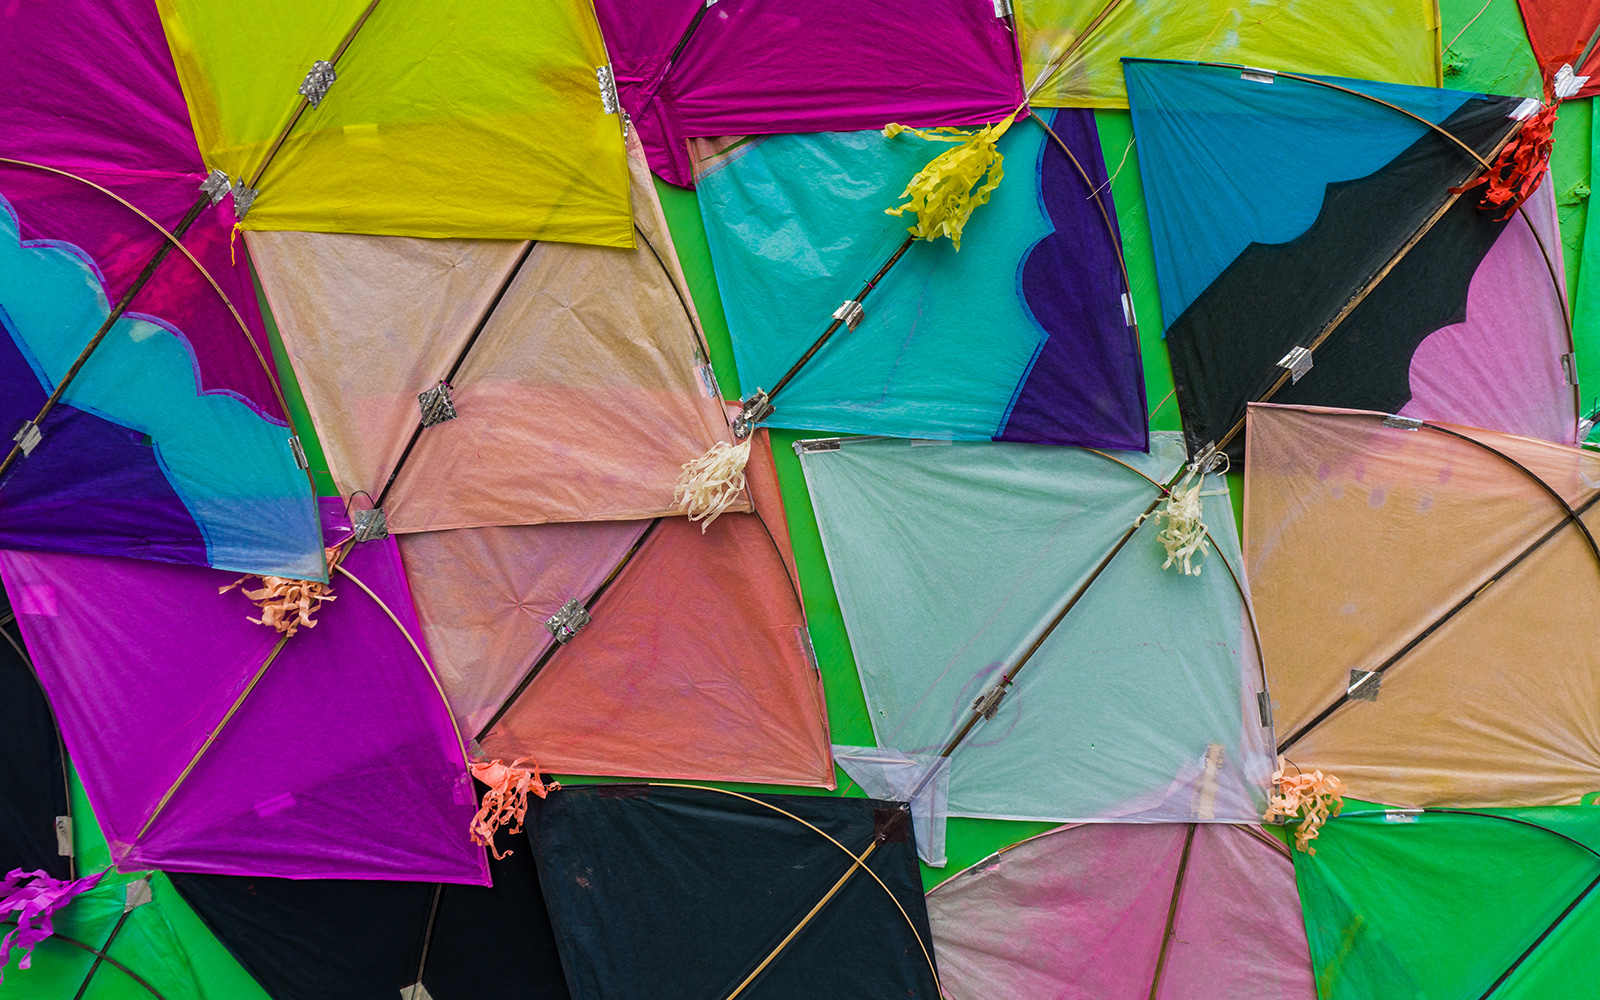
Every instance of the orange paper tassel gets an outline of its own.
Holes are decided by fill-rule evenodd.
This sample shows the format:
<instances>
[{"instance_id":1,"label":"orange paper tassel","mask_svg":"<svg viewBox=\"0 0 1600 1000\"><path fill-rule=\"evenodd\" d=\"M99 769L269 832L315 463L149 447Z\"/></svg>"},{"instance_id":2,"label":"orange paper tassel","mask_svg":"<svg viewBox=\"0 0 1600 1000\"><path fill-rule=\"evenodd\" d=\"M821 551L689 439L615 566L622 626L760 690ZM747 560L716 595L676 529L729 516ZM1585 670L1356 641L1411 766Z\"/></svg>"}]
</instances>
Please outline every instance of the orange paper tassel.
<instances>
[{"instance_id":1,"label":"orange paper tassel","mask_svg":"<svg viewBox=\"0 0 1600 1000\"><path fill-rule=\"evenodd\" d=\"M470 768L473 778L489 786L483 797L480 809L471 822L470 831L474 844L489 847L497 860L510 855L513 851L499 852L494 844L496 834L501 825L507 825L508 832L517 833L522 830L530 792L541 798L561 786L556 782L545 783L534 759L523 757L508 765L498 759L485 763L473 763Z\"/></svg>"},{"instance_id":2,"label":"orange paper tassel","mask_svg":"<svg viewBox=\"0 0 1600 1000\"><path fill-rule=\"evenodd\" d=\"M1269 821L1298 819L1299 823L1295 833L1296 847L1312 856L1317 852L1309 843L1319 835L1321 825L1328 819L1338 815L1342 808L1345 787L1337 777L1317 770L1308 773L1300 772L1297 767L1292 775L1287 772L1291 766L1281 757L1279 769L1272 776L1274 792L1269 802L1265 818Z\"/></svg>"},{"instance_id":3,"label":"orange paper tassel","mask_svg":"<svg viewBox=\"0 0 1600 1000\"><path fill-rule=\"evenodd\" d=\"M262 616L248 621L271 627L289 636L293 636L300 626L313 627L316 623L310 616L319 609L322 602L335 599L331 594L331 583L261 575L262 588L254 590L244 589L241 594L261 608ZM337 547L325 549L325 557L330 567L336 565L341 550ZM249 574L219 589L219 595L240 586L255 575Z\"/></svg>"}]
</instances>

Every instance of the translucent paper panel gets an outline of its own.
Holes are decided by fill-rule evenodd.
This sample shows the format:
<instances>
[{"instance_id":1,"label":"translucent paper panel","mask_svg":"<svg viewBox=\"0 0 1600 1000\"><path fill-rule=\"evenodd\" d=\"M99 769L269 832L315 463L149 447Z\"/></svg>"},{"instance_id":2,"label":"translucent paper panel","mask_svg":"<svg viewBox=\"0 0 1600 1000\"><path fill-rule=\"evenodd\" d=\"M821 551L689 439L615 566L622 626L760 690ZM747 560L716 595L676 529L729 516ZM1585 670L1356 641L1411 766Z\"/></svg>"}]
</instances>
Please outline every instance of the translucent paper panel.
<instances>
[{"instance_id":1,"label":"translucent paper panel","mask_svg":"<svg viewBox=\"0 0 1600 1000\"><path fill-rule=\"evenodd\" d=\"M164 316L126 312L109 329L39 428L43 436L31 456L18 455L0 494L0 543L9 547L122 556L317 579L324 571L311 482L296 463L288 429L270 395L267 412L230 386L270 390L271 383L251 356L246 330L208 325L201 311L179 307L177 317L196 321L195 341ZM50 197L35 201L40 189L24 185L31 211L27 237L12 206L0 192L0 417L13 429L35 418L113 310L113 291L92 254L52 226ZM66 216L122 267L117 238L101 228L105 220ZM141 222L133 238L149 253L157 249ZM213 296L190 271L188 294ZM182 279L162 287L163 296L183 295ZM213 385L201 360L219 362ZM191 202L195 191L184 181L179 202ZM222 339L228 345L221 351L194 346ZM145 253L134 251L142 270Z\"/></svg>"},{"instance_id":2,"label":"translucent paper panel","mask_svg":"<svg viewBox=\"0 0 1600 1000\"><path fill-rule=\"evenodd\" d=\"M1314 1000L1316 996L1289 849L1257 828L1221 824L1149 825L1095 824L1065 827L1015 845L944 882L929 893L927 902L943 987L951 1000L1009 997L1050 997L1056 1000L1190 1000L1243 997L1265 1000Z\"/></svg>"},{"instance_id":3,"label":"translucent paper panel","mask_svg":"<svg viewBox=\"0 0 1600 1000\"><path fill-rule=\"evenodd\" d=\"M1142 370L1111 227L1116 225L1093 117L1089 112L1060 112L1016 123L999 142L1006 178L965 227L959 253L948 240L916 242L874 288L857 329L840 329L778 396L770 425L815 430L1144 449L1147 442ZM891 139L872 131L760 137L701 161L698 196L744 388L772 388L827 327L841 302L856 295L906 239L906 220L886 216L908 181L945 147L904 133ZM1040 122L1054 130L1072 157L1051 140ZM837 183L817 184L817 177L844 178Z\"/></svg>"},{"instance_id":4,"label":"translucent paper panel","mask_svg":"<svg viewBox=\"0 0 1600 1000\"><path fill-rule=\"evenodd\" d=\"M627 247L632 245L621 118L604 107L595 72L608 61L592 8L579 0L521 0L487 6L456 0L441 3L290 0L262 10L192 0L157 0L202 151L210 165L251 179L301 102L297 89L316 60L329 60L364 13L370 13L336 66L337 78L318 107L305 110L257 185L262 192L243 223L249 229L363 233L435 237L534 238Z\"/></svg>"},{"instance_id":5,"label":"translucent paper panel","mask_svg":"<svg viewBox=\"0 0 1600 1000\"><path fill-rule=\"evenodd\" d=\"M1589 807L1551 807L1449 814L1381 812L1348 813L1323 827L1314 857L1296 853L1295 863L1320 996L1325 1000L1394 996L1433 1000L1486 996L1511 1000L1536 1000L1570 994L1574 983L1589 983L1600 973L1600 957L1593 945L1600 928L1600 908L1592 891L1600 874L1600 811Z\"/></svg>"},{"instance_id":6,"label":"translucent paper panel","mask_svg":"<svg viewBox=\"0 0 1600 1000\"><path fill-rule=\"evenodd\" d=\"M1181 469L1184 452L1176 434L1153 434L1151 454L1117 454L1021 445L941 444L846 438L835 448L802 448L802 461L879 745L907 752L938 753L968 718L972 704L1043 635L1061 607L1160 495L1148 477L1165 482ZM1020 819L1158 821L1253 821L1260 817L1271 767L1270 732L1262 727L1256 699L1263 683L1244 600L1232 574L1241 565L1225 484L1210 478L1205 490L1205 521L1217 548L1197 578L1160 568L1165 557L1154 519L1142 524L1021 670L993 718L979 722L951 757L950 811L956 815Z\"/></svg>"},{"instance_id":7,"label":"translucent paper panel","mask_svg":"<svg viewBox=\"0 0 1600 1000\"><path fill-rule=\"evenodd\" d=\"M279 643L278 632L248 620L260 611L236 589L219 593L236 575L198 568L76 555L4 553L0 568L43 684L55 708L69 755L81 775L118 867L293 877L389 878L478 883L486 878L482 852L465 837L475 798L448 707L414 641L420 634L394 543L389 540L358 545L348 554L315 623ZM388 831L380 843L366 835L380 826ZM403 803L404 823L393 822Z\"/></svg>"},{"instance_id":8,"label":"translucent paper panel","mask_svg":"<svg viewBox=\"0 0 1600 1000\"><path fill-rule=\"evenodd\" d=\"M847 0L721 0L714 11L701 0L597 0L595 5L615 67L619 96L642 136L655 172L677 185L692 183L684 141L690 137L881 128L892 120L913 125L969 125L999 121L1022 103L1016 44L1009 24L992 4L970 0L882 0L866 5Z\"/></svg>"},{"instance_id":9,"label":"translucent paper panel","mask_svg":"<svg viewBox=\"0 0 1600 1000\"><path fill-rule=\"evenodd\" d=\"M54 934L34 947L29 969L8 968L0 995L9 998L70 998L82 988L86 1000L136 1000L158 996L171 1000L202 1000L215 994L202 986L203 978L195 947L217 949L217 945L195 935L204 935L164 874L147 872L125 877L114 872L52 916ZM95 951L103 951L109 960L96 959ZM19 952L11 952L14 964Z\"/></svg>"},{"instance_id":10,"label":"translucent paper panel","mask_svg":"<svg viewBox=\"0 0 1600 1000\"><path fill-rule=\"evenodd\" d=\"M424 627L440 652L442 678L466 736L477 735L486 754L507 759L532 755L545 769L565 773L748 781L832 787L834 781L820 678L812 659L775 474L763 433L747 470L758 513L722 515L705 534L686 519L460 530L403 536L401 543ZM593 620L558 648L544 622L571 598L586 606Z\"/></svg>"},{"instance_id":11,"label":"translucent paper panel","mask_svg":"<svg viewBox=\"0 0 1600 1000\"><path fill-rule=\"evenodd\" d=\"M1478 207L1478 194L1462 192L1515 129L1521 99L1352 80L1275 77L1205 64L1129 60L1126 71L1180 407L1193 453L1226 437L1235 464L1241 459L1243 408L1252 400L1401 412L1572 443L1578 419L1564 356L1571 352L1560 245L1550 182L1509 220ZM1297 350L1312 354L1289 380L1281 362Z\"/></svg>"},{"instance_id":12,"label":"translucent paper panel","mask_svg":"<svg viewBox=\"0 0 1600 1000\"><path fill-rule=\"evenodd\" d=\"M1046 106L1089 107L1127 107L1120 61L1125 56L1205 60L1429 86L1439 86L1439 21L1434 0L1403 0L1376 5L1355 0L1285 3L1266 8L1206 0L1018 0L1016 8L1022 35L1025 79L1032 104ZM1360 45L1329 44L1329 38L1360 38Z\"/></svg>"},{"instance_id":13,"label":"translucent paper panel","mask_svg":"<svg viewBox=\"0 0 1600 1000\"><path fill-rule=\"evenodd\" d=\"M406 239L306 233L252 233L252 252L340 491L378 496L398 468L385 508L390 529L400 532L554 521L631 519L670 514L679 467L729 435L669 235L638 150L632 162L641 246L632 251L535 244L519 266L525 246L508 242ZM408 456L406 450L421 417L417 395L434 387L465 356L452 381L457 418L426 428Z\"/></svg>"},{"instance_id":14,"label":"translucent paper panel","mask_svg":"<svg viewBox=\"0 0 1600 1000\"><path fill-rule=\"evenodd\" d=\"M1600 599L1600 561L1552 493L1576 507L1594 527L1600 455L1511 435L1442 425L1410 429L1390 425L1380 413L1255 405L1250 413L1245 515L1247 560L1284 754L1302 769L1320 768L1338 775L1358 798L1409 806L1444 805L1485 806L1572 802L1595 787L1600 758L1600 642L1592 630L1573 626L1573 610ZM1355 671L1380 672L1357 693L1377 695L1374 701L1348 697Z\"/></svg>"}]
</instances>

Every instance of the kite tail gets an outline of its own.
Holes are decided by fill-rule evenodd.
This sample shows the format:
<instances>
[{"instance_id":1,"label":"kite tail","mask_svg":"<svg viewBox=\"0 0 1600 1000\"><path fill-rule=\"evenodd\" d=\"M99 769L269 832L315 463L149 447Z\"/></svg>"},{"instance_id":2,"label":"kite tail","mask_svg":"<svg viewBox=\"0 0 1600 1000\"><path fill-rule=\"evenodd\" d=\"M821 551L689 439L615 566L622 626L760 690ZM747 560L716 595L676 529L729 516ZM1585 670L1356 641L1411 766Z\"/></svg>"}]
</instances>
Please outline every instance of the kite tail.
<instances>
[{"instance_id":1,"label":"kite tail","mask_svg":"<svg viewBox=\"0 0 1600 1000\"><path fill-rule=\"evenodd\" d=\"M1177 565L1183 575L1199 576L1203 567L1194 563L1197 555L1202 562L1208 553L1211 545L1203 519L1203 504L1201 493L1205 478L1203 473L1195 480L1197 468L1193 467L1169 493L1165 505L1153 515L1162 526L1157 538L1166 551L1167 557L1161 568L1165 570Z\"/></svg>"},{"instance_id":2,"label":"kite tail","mask_svg":"<svg viewBox=\"0 0 1600 1000\"><path fill-rule=\"evenodd\" d=\"M1304 774L1297 768L1292 776L1287 771L1293 765L1280 757L1280 765L1272 777L1274 788L1265 816L1266 821L1299 819L1294 838L1298 849L1312 856L1317 853L1309 843L1319 836L1320 828L1326 820L1338 815L1342 809L1345 787L1338 777L1317 770Z\"/></svg>"},{"instance_id":3,"label":"kite tail","mask_svg":"<svg viewBox=\"0 0 1600 1000\"><path fill-rule=\"evenodd\" d=\"M746 489L745 471L750 455L752 434L736 445L719 441L701 456L684 464L674 493L674 500L692 521L701 521L702 533L736 502Z\"/></svg>"},{"instance_id":4,"label":"kite tail","mask_svg":"<svg viewBox=\"0 0 1600 1000\"><path fill-rule=\"evenodd\" d=\"M471 822L470 831L474 844L489 847L497 860L510 855L513 851L499 852L494 843L497 831L503 824L511 834L522 831L530 792L544 799L550 790L560 789L559 783L543 781L537 763L531 758L523 757L508 765L497 759L489 762L471 764L471 773L474 778L489 786L483 797L481 807Z\"/></svg>"},{"instance_id":5,"label":"kite tail","mask_svg":"<svg viewBox=\"0 0 1600 1000\"><path fill-rule=\"evenodd\" d=\"M945 127L929 129L918 129L891 123L882 132L888 138L907 132L929 141L960 143L956 147L938 155L909 181L900 196L909 200L897 207L886 209L886 214L899 216L910 210L917 215L917 225L907 229L915 237L929 241L947 235L958 252L964 226L975 209L985 203L1003 178L1003 158L996 145L1020 112L1019 108L999 123L974 131Z\"/></svg>"},{"instance_id":6,"label":"kite tail","mask_svg":"<svg viewBox=\"0 0 1600 1000\"><path fill-rule=\"evenodd\" d=\"M288 636L293 636L301 626L314 627L316 623L311 617L320 607L323 602L336 599L331 595L331 583L261 575L262 588L254 590L245 589L240 592L262 610L262 617L246 619L254 623L271 627ZM336 545L325 550L325 557L330 567L336 566L342 550ZM219 594L228 592L251 578L252 574L246 574L231 584L218 588Z\"/></svg>"},{"instance_id":7,"label":"kite tail","mask_svg":"<svg viewBox=\"0 0 1600 1000\"><path fill-rule=\"evenodd\" d=\"M0 983L13 946L24 950L17 967L25 970L30 967L33 947L53 934L52 916L82 893L94 887L106 875L104 871L71 881L56 880L41 870L26 872L19 868L11 870L0 884L0 914L16 913L16 926L0 940Z\"/></svg>"},{"instance_id":8,"label":"kite tail","mask_svg":"<svg viewBox=\"0 0 1600 1000\"><path fill-rule=\"evenodd\" d=\"M1475 180L1461 187L1450 189L1452 193L1463 193L1482 185L1485 189L1478 206L1484 210L1504 209L1495 221L1504 221L1510 218L1537 189L1546 172L1553 145L1553 128L1561 101L1557 99L1546 105L1527 119L1514 137L1505 145L1492 165Z\"/></svg>"}]
</instances>

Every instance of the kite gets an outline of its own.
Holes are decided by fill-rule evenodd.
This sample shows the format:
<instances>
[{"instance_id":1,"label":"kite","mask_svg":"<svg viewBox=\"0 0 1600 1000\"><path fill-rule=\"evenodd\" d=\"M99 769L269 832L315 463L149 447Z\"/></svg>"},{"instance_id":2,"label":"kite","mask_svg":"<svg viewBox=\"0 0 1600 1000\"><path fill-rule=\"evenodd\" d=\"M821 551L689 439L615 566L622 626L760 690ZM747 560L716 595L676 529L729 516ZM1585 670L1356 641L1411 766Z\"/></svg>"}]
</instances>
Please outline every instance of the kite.
<instances>
[{"instance_id":1,"label":"kite","mask_svg":"<svg viewBox=\"0 0 1600 1000\"><path fill-rule=\"evenodd\" d=\"M339 545L331 596L316 608L312 625L292 620L272 628L273 611L240 594L231 573L142 561L59 554L0 553L0 567L43 686L56 709L65 744L84 781L117 868L297 877L429 879L480 885L487 877L482 853L464 836L475 806L460 738L424 653L397 551L390 540L351 546L337 500L326 500L324 529ZM387 828L382 844L364 840L366 830ZM393 825L395 803L405 803L405 824Z\"/></svg>"},{"instance_id":2,"label":"kite","mask_svg":"<svg viewBox=\"0 0 1600 1000\"><path fill-rule=\"evenodd\" d=\"M1365 810L1348 812L1326 826L1315 858L1296 852L1295 864L1319 995L1324 1000L1401 996L1429 1000L1527 1000L1580 993L1600 975L1594 942L1600 931L1600 915L1593 898L1600 881L1600 810L1590 805L1496 810Z\"/></svg>"},{"instance_id":3,"label":"kite","mask_svg":"<svg viewBox=\"0 0 1600 1000\"><path fill-rule=\"evenodd\" d=\"M364 493L383 514L385 529L400 532L576 520L649 518L675 512L674 487L682 464L729 437L728 423L655 191L636 145L632 163L639 248L632 250L500 241L430 240L341 234L262 232L248 235L251 251L339 489L347 498Z\"/></svg>"},{"instance_id":4,"label":"kite","mask_svg":"<svg viewBox=\"0 0 1600 1000\"><path fill-rule=\"evenodd\" d=\"M1335 775L1355 798L1405 806L1525 806L1576 802L1600 783L1600 645L1593 630L1577 624L1572 612L1600 598L1600 558L1592 531L1600 519L1600 454L1532 439L1407 417L1357 411L1252 405L1245 476L1246 561L1275 708L1280 752L1295 769Z\"/></svg>"},{"instance_id":5,"label":"kite","mask_svg":"<svg viewBox=\"0 0 1600 1000\"><path fill-rule=\"evenodd\" d=\"M1179 491L1167 485L1184 472L1182 446L1174 432L1158 432L1148 455L1046 447L848 438L796 443L879 747L950 758L949 814L1000 819L1141 822L1259 822L1272 767L1270 718L1224 478L1208 475ZM1169 494L1192 491L1203 508L1211 556L1192 555L1191 575L1164 568L1156 508Z\"/></svg>"},{"instance_id":6,"label":"kite","mask_svg":"<svg viewBox=\"0 0 1600 1000\"><path fill-rule=\"evenodd\" d=\"M416 1000L484 1000L495 998L566 1000L568 993L527 839L501 833L501 847L512 853L490 863L493 887L382 881L300 880L183 874L171 876L174 887L274 1000L322 1000L329 997Z\"/></svg>"},{"instance_id":7,"label":"kite","mask_svg":"<svg viewBox=\"0 0 1600 1000\"><path fill-rule=\"evenodd\" d=\"M311 484L283 399L260 347L265 341L247 264L231 264L227 244L231 220L216 203L230 189L226 176L207 173L193 144L176 78L153 8L71 0L9 12L0 55L12 70L0 84L0 103L9 122L0 143L0 507L0 545L9 548L126 556L286 576L326 578Z\"/></svg>"},{"instance_id":8,"label":"kite","mask_svg":"<svg viewBox=\"0 0 1600 1000\"><path fill-rule=\"evenodd\" d=\"M1240 459L1245 406L1252 401L1346 406L1477 425L1565 443L1574 442L1578 405L1554 200L1547 183L1512 216L1480 208L1475 181L1539 106L1534 101L1207 64L1127 60L1125 64L1178 398L1191 454L1213 445Z\"/></svg>"},{"instance_id":9,"label":"kite","mask_svg":"<svg viewBox=\"0 0 1600 1000\"><path fill-rule=\"evenodd\" d=\"M0 701L0 732L6 735L0 746L0 876L13 870L42 871L59 881L75 878L72 854L70 811L68 801L68 772L54 716L34 675L4 593L0 592Z\"/></svg>"},{"instance_id":10,"label":"kite","mask_svg":"<svg viewBox=\"0 0 1600 1000\"><path fill-rule=\"evenodd\" d=\"M1092 113L1063 110L1011 127L997 143L1006 179L966 225L960 250L941 241L912 248L904 226L884 213L928 157L930 143L866 132L756 138L702 159L697 191L742 382L776 409L765 416L748 401L745 415L779 427L895 436L1061 443L1143 450L1147 445L1143 374L1116 221ZM830 314L834 318L824 347L801 355ZM813 181L818 175L843 178L823 188Z\"/></svg>"},{"instance_id":11,"label":"kite","mask_svg":"<svg viewBox=\"0 0 1600 1000\"><path fill-rule=\"evenodd\" d=\"M1292 862L1286 845L1255 827L1224 824L1085 824L1059 828L1012 846L941 883L928 893L927 907L946 996L954 1000L981 1000L993 997L1051 997L1060 1000L1205 1000L1222 997L1250 997L1262 1000L1317 1000Z\"/></svg>"},{"instance_id":12,"label":"kite","mask_svg":"<svg viewBox=\"0 0 1600 1000\"><path fill-rule=\"evenodd\" d=\"M1600 94L1600 10L1600 3L1595 0L1517 0L1531 46L1545 80L1548 96L1555 96L1555 85L1561 71L1565 66L1576 75L1576 90L1568 96L1584 98Z\"/></svg>"},{"instance_id":13,"label":"kite","mask_svg":"<svg viewBox=\"0 0 1600 1000\"><path fill-rule=\"evenodd\" d=\"M398 537L427 641L463 733L477 738L480 754L509 761L525 756L558 773L739 781L834 787L825 702L808 635L771 453L762 434L747 473L756 512L725 514L704 534L684 518L427 532Z\"/></svg>"},{"instance_id":14,"label":"kite","mask_svg":"<svg viewBox=\"0 0 1600 1000\"><path fill-rule=\"evenodd\" d=\"M865 5L842 0L596 0L596 10L614 65L617 95L640 134L655 173L676 185L692 185L687 137L877 129L896 121L921 126L970 126L998 121L1023 103L1015 36L999 5L982 0L895 0Z\"/></svg>"},{"instance_id":15,"label":"kite","mask_svg":"<svg viewBox=\"0 0 1600 1000\"><path fill-rule=\"evenodd\" d=\"M243 228L411 236L556 240L622 247L633 246L622 121L603 41L589 4L580 0L517 0L485 6L465 0L293 0L255 11L212 0L156 0L204 160L235 180L234 207Z\"/></svg>"},{"instance_id":16,"label":"kite","mask_svg":"<svg viewBox=\"0 0 1600 1000\"><path fill-rule=\"evenodd\" d=\"M1118 61L1124 56L1206 59L1260 66L1292 65L1301 71L1425 86L1440 86L1439 24L1436 0L1408 0L1379 4L1353 0L1321 0L1315 3L1242 4L1213 0L1016 0L1023 58L1023 73L1031 105L1050 107L1126 108L1129 101ZM1334 39L1361 41L1340 45Z\"/></svg>"},{"instance_id":17,"label":"kite","mask_svg":"<svg viewBox=\"0 0 1600 1000\"><path fill-rule=\"evenodd\" d=\"M792 795L749 795L693 785L600 785L554 791L530 816L529 835L538 863L539 877L573 1000L695 1000L790 996L935 1000L940 994L909 819L902 804L871 799Z\"/></svg>"},{"instance_id":18,"label":"kite","mask_svg":"<svg viewBox=\"0 0 1600 1000\"><path fill-rule=\"evenodd\" d=\"M33 945L26 970L19 968L19 953L15 947L0 996L23 996L33 1000L72 1000L75 996L96 1000L204 1000L207 996L242 1000L267 999L175 893L167 875L150 871L122 874L111 870L107 848L91 814L84 808L71 833L82 875L99 881L51 915L51 934ZM14 915L0 916L0 933L11 932ZM70 799L82 804L83 791L74 780Z\"/></svg>"}]
</instances>

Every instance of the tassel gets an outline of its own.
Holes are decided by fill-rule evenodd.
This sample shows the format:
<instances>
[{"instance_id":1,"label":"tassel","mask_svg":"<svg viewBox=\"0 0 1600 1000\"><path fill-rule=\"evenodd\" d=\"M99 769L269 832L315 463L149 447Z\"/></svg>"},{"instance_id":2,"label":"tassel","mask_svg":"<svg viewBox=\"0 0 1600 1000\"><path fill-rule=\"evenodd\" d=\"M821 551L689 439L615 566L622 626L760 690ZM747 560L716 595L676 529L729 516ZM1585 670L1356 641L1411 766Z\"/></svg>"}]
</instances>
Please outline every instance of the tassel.
<instances>
[{"instance_id":1,"label":"tassel","mask_svg":"<svg viewBox=\"0 0 1600 1000\"><path fill-rule=\"evenodd\" d=\"M479 846L488 846L497 860L510 855L513 851L499 852L494 843L497 830L508 823L507 832L515 834L522 830L530 792L544 799L550 791L561 788L558 782L544 782L536 762L524 756L507 765L498 759L490 762L472 764L470 769L473 778L489 786L483 797L481 807L470 823L472 841Z\"/></svg>"},{"instance_id":2,"label":"tassel","mask_svg":"<svg viewBox=\"0 0 1600 1000\"><path fill-rule=\"evenodd\" d=\"M0 983L13 947L20 947L24 952L17 966L24 971L30 967L32 951L35 945L53 934L52 916L82 893L92 888L106 875L104 871L71 881L59 881L41 870L26 872L19 868L11 870L0 884L0 914L16 913L16 927L0 940Z\"/></svg>"},{"instance_id":3,"label":"tassel","mask_svg":"<svg viewBox=\"0 0 1600 1000\"><path fill-rule=\"evenodd\" d=\"M673 499L692 521L702 521L702 533L736 502L746 488L745 469L750 456L751 441L749 437L735 445L717 441L705 454L683 465Z\"/></svg>"},{"instance_id":4,"label":"tassel","mask_svg":"<svg viewBox=\"0 0 1600 1000\"><path fill-rule=\"evenodd\" d=\"M1298 771L1291 776L1287 771L1291 765L1280 756L1279 767L1272 777L1274 788L1265 816L1266 821L1299 819L1294 839L1298 848L1312 857L1317 853L1309 843L1319 836L1320 828L1326 820L1338 815L1342 809L1345 787L1337 777L1315 770L1307 775Z\"/></svg>"},{"instance_id":5,"label":"tassel","mask_svg":"<svg viewBox=\"0 0 1600 1000\"><path fill-rule=\"evenodd\" d=\"M1153 514L1159 523L1165 521L1157 537L1168 555L1162 566L1163 571L1177 564L1182 574L1196 577L1200 575L1202 567L1194 562L1197 555L1202 562L1211 547L1202 518L1203 514L1201 491L1204 481L1204 474L1190 486L1196 470L1192 467L1183 479L1170 491L1165 505Z\"/></svg>"},{"instance_id":6,"label":"tassel","mask_svg":"<svg viewBox=\"0 0 1600 1000\"><path fill-rule=\"evenodd\" d=\"M893 137L907 131L927 141L959 143L956 147L937 156L910 180L901 194L907 203L886 210L886 214L899 216L908 211L916 212L918 222L908 232L921 239L932 240L948 235L958 252L963 228L975 208L985 203L1003 178L1003 156L997 150L997 142L1015 120L1020 108L1002 121L974 132L949 127L918 129L892 123L883 130L884 137Z\"/></svg>"},{"instance_id":7,"label":"tassel","mask_svg":"<svg viewBox=\"0 0 1600 1000\"><path fill-rule=\"evenodd\" d=\"M319 609L322 602L336 599L331 594L331 583L267 576L261 576L263 587L256 590L242 589L243 595L263 610L261 618L248 618L251 622L268 626L292 637L300 626L313 627L316 623L310 616ZM325 549L325 556L331 569L339 560L342 550L337 546ZM219 588L219 595L238 587L254 575L248 574L229 585Z\"/></svg>"},{"instance_id":8,"label":"tassel","mask_svg":"<svg viewBox=\"0 0 1600 1000\"><path fill-rule=\"evenodd\" d=\"M1556 100L1528 118L1516 135L1507 143L1489 169L1475 181L1450 191L1459 194L1480 186L1486 187L1478 206L1485 210L1504 209L1495 221L1506 221L1535 192L1545 173L1553 146L1553 129L1560 101Z\"/></svg>"}]
</instances>

